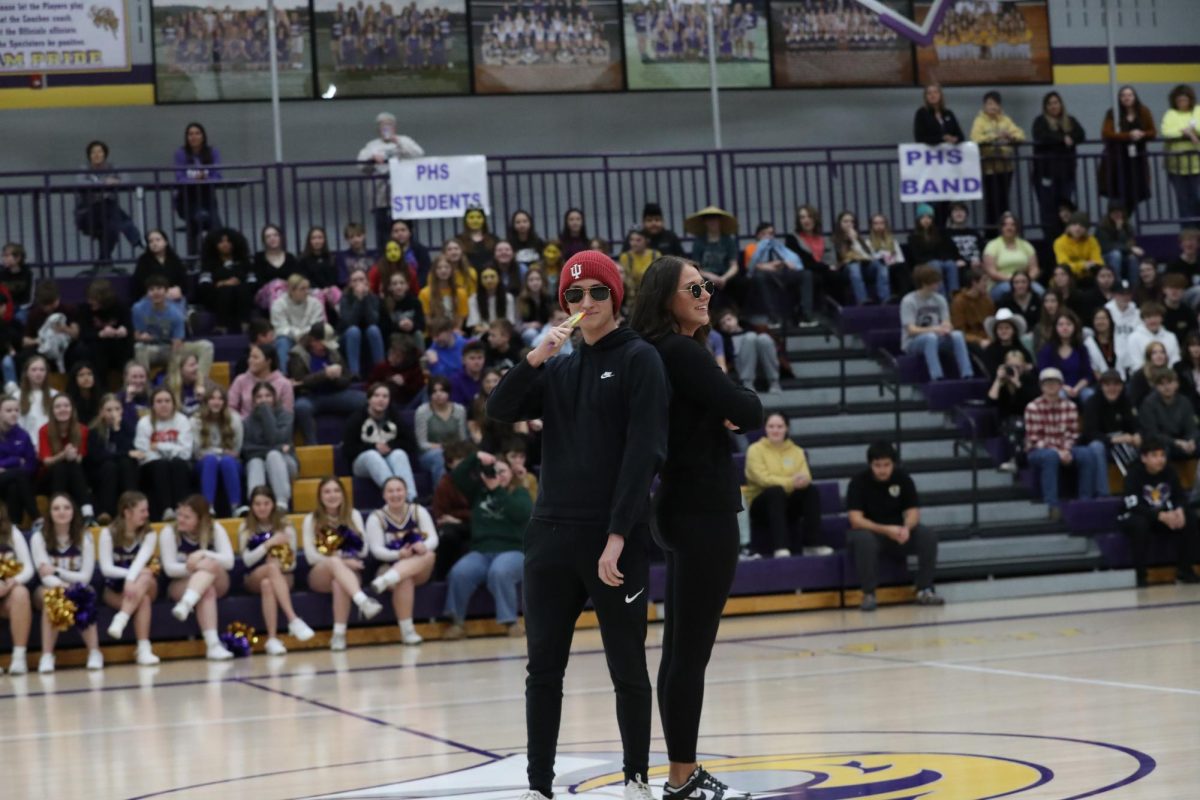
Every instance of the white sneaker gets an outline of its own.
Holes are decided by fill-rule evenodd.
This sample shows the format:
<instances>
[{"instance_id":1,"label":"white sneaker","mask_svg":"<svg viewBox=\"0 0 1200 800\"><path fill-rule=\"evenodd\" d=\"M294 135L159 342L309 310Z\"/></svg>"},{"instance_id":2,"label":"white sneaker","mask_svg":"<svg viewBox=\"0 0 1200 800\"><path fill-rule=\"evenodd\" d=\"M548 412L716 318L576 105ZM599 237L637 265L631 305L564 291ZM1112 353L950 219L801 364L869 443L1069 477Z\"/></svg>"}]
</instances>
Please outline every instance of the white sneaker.
<instances>
[{"instance_id":1,"label":"white sneaker","mask_svg":"<svg viewBox=\"0 0 1200 800\"><path fill-rule=\"evenodd\" d=\"M787 548L779 548L774 551L773 556L775 558L786 558L792 555L791 551Z\"/></svg>"},{"instance_id":2,"label":"white sneaker","mask_svg":"<svg viewBox=\"0 0 1200 800\"><path fill-rule=\"evenodd\" d=\"M308 624L302 619L297 617L288 623L288 628L289 634L299 641L304 642L314 637L314 632Z\"/></svg>"},{"instance_id":3,"label":"white sneaker","mask_svg":"<svg viewBox=\"0 0 1200 800\"><path fill-rule=\"evenodd\" d=\"M370 586L373 593L378 594L384 593L390 586L389 582L387 579L387 572L378 576L371 582Z\"/></svg>"},{"instance_id":4,"label":"white sneaker","mask_svg":"<svg viewBox=\"0 0 1200 800\"><path fill-rule=\"evenodd\" d=\"M175 604L171 612L172 616L179 621L184 621L190 616L192 609L187 603L181 600Z\"/></svg>"},{"instance_id":5,"label":"white sneaker","mask_svg":"<svg viewBox=\"0 0 1200 800\"><path fill-rule=\"evenodd\" d=\"M278 656L287 654L287 649L284 645L278 638L272 637L267 640L265 644L265 652L269 655Z\"/></svg>"},{"instance_id":6,"label":"white sneaker","mask_svg":"<svg viewBox=\"0 0 1200 800\"><path fill-rule=\"evenodd\" d=\"M136 654L136 663L140 666L157 666L160 662L160 658L148 647L143 648L139 648Z\"/></svg>"},{"instance_id":7,"label":"white sneaker","mask_svg":"<svg viewBox=\"0 0 1200 800\"><path fill-rule=\"evenodd\" d=\"M86 664L86 668L89 670L102 670L104 666L104 659L103 654L99 649L89 651Z\"/></svg>"},{"instance_id":8,"label":"white sneaker","mask_svg":"<svg viewBox=\"0 0 1200 800\"><path fill-rule=\"evenodd\" d=\"M164 511L162 518L162 522L173 522L176 518L176 513L173 508L169 508Z\"/></svg>"},{"instance_id":9,"label":"white sneaker","mask_svg":"<svg viewBox=\"0 0 1200 800\"><path fill-rule=\"evenodd\" d=\"M814 546L810 547L804 547L802 551L804 556L827 556L833 554L834 550L828 546Z\"/></svg>"},{"instance_id":10,"label":"white sneaker","mask_svg":"<svg viewBox=\"0 0 1200 800\"><path fill-rule=\"evenodd\" d=\"M346 634L342 633L335 633L331 636L330 645L330 650L337 652L345 651L347 648Z\"/></svg>"},{"instance_id":11,"label":"white sneaker","mask_svg":"<svg viewBox=\"0 0 1200 800\"><path fill-rule=\"evenodd\" d=\"M407 632L401 630L401 640L404 645L414 646L423 643L424 639L415 630Z\"/></svg>"},{"instance_id":12,"label":"white sneaker","mask_svg":"<svg viewBox=\"0 0 1200 800\"><path fill-rule=\"evenodd\" d=\"M243 504L239 506L233 510L233 517L240 518L246 516L249 512L249 507Z\"/></svg>"},{"instance_id":13,"label":"white sneaker","mask_svg":"<svg viewBox=\"0 0 1200 800\"><path fill-rule=\"evenodd\" d=\"M25 675L28 671L28 667L25 656L20 658L14 658L10 664L8 669L9 675Z\"/></svg>"},{"instance_id":14,"label":"white sneaker","mask_svg":"<svg viewBox=\"0 0 1200 800\"><path fill-rule=\"evenodd\" d=\"M635 775L634 779L627 781L624 786L624 800L656 800L649 785L643 781L641 775Z\"/></svg>"},{"instance_id":15,"label":"white sneaker","mask_svg":"<svg viewBox=\"0 0 1200 800\"><path fill-rule=\"evenodd\" d=\"M234 659L234 654L221 644L217 644L208 646L206 652L206 659L212 661L224 661Z\"/></svg>"},{"instance_id":16,"label":"white sneaker","mask_svg":"<svg viewBox=\"0 0 1200 800\"><path fill-rule=\"evenodd\" d=\"M119 611L114 617L110 625L107 629L107 633L110 638L116 639L120 639L129 620L129 616Z\"/></svg>"},{"instance_id":17,"label":"white sneaker","mask_svg":"<svg viewBox=\"0 0 1200 800\"><path fill-rule=\"evenodd\" d=\"M518 800L550 800L552 799L535 790L530 789L522 794Z\"/></svg>"},{"instance_id":18,"label":"white sneaker","mask_svg":"<svg viewBox=\"0 0 1200 800\"><path fill-rule=\"evenodd\" d=\"M38 672L41 674L50 674L55 672L55 655L50 653L43 653L39 659Z\"/></svg>"},{"instance_id":19,"label":"white sneaker","mask_svg":"<svg viewBox=\"0 0 1200 800\"><path fill-rule=\"evenodd\" d=\"M1017 462L1014 460L1009 460L999 465L998 470L1004 473L1014 474L1018 472L1019 468Z\"/></svg>"},{"instance_id":20,"label":"white sneaker","mask_svg":"<svg viewBox=\"0 0 1200 800\"><path fill-rule=\"evenodd\" d=\"M382 610L382 605L377 601L371 598L366 598L358 607L363 619L368 620L379 614Z\"/></svg>"}]
</instances>

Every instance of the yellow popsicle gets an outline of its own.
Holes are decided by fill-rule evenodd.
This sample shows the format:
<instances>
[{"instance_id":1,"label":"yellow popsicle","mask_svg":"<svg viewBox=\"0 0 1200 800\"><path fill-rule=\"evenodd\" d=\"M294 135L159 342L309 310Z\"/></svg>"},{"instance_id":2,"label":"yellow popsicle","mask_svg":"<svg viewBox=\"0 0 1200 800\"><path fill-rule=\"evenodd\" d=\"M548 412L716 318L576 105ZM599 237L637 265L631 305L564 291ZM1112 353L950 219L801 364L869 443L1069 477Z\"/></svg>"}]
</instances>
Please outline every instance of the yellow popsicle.
<instances>
[{"instance_id":1,"label":"yellow popsicle","mask_svg":"<svg viewBox=\"0 0 1200 800\"><path fill-rule=\"evenodd\" d=\"M587 314L583 311L579 311L566 320L566 324L572 327L576 327Z\"/></svg>"}]
</instances>

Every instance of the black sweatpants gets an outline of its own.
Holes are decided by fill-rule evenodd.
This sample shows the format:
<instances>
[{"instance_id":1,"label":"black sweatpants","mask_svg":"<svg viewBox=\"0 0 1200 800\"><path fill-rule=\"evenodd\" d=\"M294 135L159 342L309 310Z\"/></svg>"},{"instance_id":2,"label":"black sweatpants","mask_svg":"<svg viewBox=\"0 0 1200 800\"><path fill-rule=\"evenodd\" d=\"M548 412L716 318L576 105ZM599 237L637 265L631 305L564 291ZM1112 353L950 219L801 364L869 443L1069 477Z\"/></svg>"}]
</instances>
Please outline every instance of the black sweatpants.
<instances>
[{"instance_id":1,"label":"black sweatpants","mask_svg":"<svg viewBox=\"0 0 1200 800\"><path fill-rule=\"evenodd\" d=\"M165 509L173 509L191 493L192 479L191 462L183 459L159 459L143 463L140 468L140 478L149 500L152 519L161 519Z\"/></svg>"},{"instance_id":2,"label":"black sweatpants","mask_svg":"<svg viewBox=\"0 0 1200 800\"><path fill-rule=\"evenodd\" d=\"M1121 531L1129 538L1133 563L1137 577L1145 577L1151 540L1157 535L1172 543L1176 553L1176 566L1179 571L1190 571L1200 558L1200 530L1198 530L1196 517L1190 509L1185 509L1185 526L1179 530L1172 530L1157 520L1152 521L1140 515L1130 515L1129 519L1121 521Z\"/></svg>"},{"instance_id":3,"label":"black sweatpants","mask_svg":"<svg viewBox=\"0 0 1200 800\"><path fill-rule=\"evenodd\" d=\"M624 586L610 587L599 581L598 564L609 534L601 528L550 523L533 519L526 530L523 589L528 658L526 696L529 786L547 796L551 794L562 705L562 685L577 619L590 598L597 615L607 663L616 694L616 712L624 750L624 771L627 779L639 774L644 782L648 773L652 699L645 655L649 566L646 550L648 531L643 527L635 530L627 539L617 566L624 576Z\"/></svg>"},{"instance_id":4,"label":"black sweatpants","mask_svg":"<svg viewBox=\"0 0 1200 800\"><path fill-rule=\"evenodd\" d=\"M0 497L6 505L8 516L15 526L23 526L23 519L27 513L31 521L39 516L36 499L29 473L19 468L13 468L0 472Z\"/></svg>"},{"instance_id":5,"label":"black sweatpants","mask_svg":"<svg viewBox=\"0 0 1200 800\"><path fill-rule=\"evenodd\" d=\"M751 503L750 514L752 522L766 525L770 534L770 543L773 550L788 549L798 553L803 547L817 545L820 530L821 514L819 490L811 483L803 489L794 489L789 493L779 486L773 486L763 490ZM793 522L799 518L803 523L799 535L794 534Z\"/></svg>"},{"instance_id":6,"label":"black sweatpants","mask_svg":"<svg viewBox=\"0 0 1200 800\"><path fill-rule=\"evenodd\" d=\"M43 481L43 487L46 493L51 495L62 492L67 494L80 506L92 504L92 495L82 463L78 461L63 460L50 465L44 474Z\"/></svg>"},{"instance_id":7,"label":"black sweatpants","mask_svg":"<svg viewBox=\"0 0 1200 800\"><path fill-rule=\"evenodd\" d=\"M662 657L657 681L658 705L670 762L685 763L695 762L699 724L703 703L705 674L738 561L739 531L736 513L673 513L660 508L657 515L659 534L666 555L666 591Z\"/></svg>"},{"instance_id":8,"label":"black sweatpants","mask_svg":"<svg viewBox=\"0 0 1200 800\"><path fill-rule=\"evenodd\" d=\"M878 583L878 563L881 556L904 562L908 555L917 554L918 568L915 582L917 590L932 589L937 560L938 539L936 533L923 525L917 525L912 531L907 542L902 545L887 537L866 530L851 530L847 536L848 544L855 554L855 564L862 592L871 594L875 593Z\"/></svg>"},{"instance_id":9,"label":"black sweatpants","mask_svg":"<svg viewBox=\"0 0 1200 800\"><path fill-rule=\"evenodd\" d=\"M101 463L99 467L92 471L91 478L95 500L95 509L97 514L106 514L115 517L117 502L121 493L128 491L135 491L139 489L139 463L125 454Z\"/></svg>"}]
</instances>

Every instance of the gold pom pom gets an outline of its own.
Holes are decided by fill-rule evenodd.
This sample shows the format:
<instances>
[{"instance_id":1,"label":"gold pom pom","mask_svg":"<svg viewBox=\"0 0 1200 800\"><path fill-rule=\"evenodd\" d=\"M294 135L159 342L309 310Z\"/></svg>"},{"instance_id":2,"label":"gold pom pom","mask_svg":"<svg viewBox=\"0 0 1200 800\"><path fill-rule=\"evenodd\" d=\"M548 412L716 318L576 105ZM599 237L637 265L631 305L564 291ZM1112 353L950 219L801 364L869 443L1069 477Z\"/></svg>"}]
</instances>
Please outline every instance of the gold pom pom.
<instances>
[{"instance_id":1,"label":"gold pom pom","mask_svg":"<svg viewBox=\"0 0 1200 800\"><path fill-rule=\"evenodd\" d=\"M0 580L4 580L14 578L21 573L23 566L21 562L11 553L5 553L0 556Z\"/></svg>"},{"instance_id":2,"label":"gold pom pom","mask_svg":"<svg viewBox=\"0 0 1200 800\"><path fill-rule=\"evenodd\" d=\"M161 562L158 556L152 556L146 566L146 570L152 575L157 576L161 573Z\"/></svg>"},{"instance_id":3,"label":"gold pom pom","mask_svg":"<svg viewBox=\"0 0 1200 800\"><path fill-rule=\"evenodd\" d=\"M326 556L330 556L338 552L341 548L343 538L341 533L336 529L330 529L321 530L317 536L317 549L319 553Z\"/></svg>"},{"instance_id":4,"label":"gold pom pom","mask_svg":"<svg viewBox=\"0 0 1200 800\"><path fill-rule=\"evenodd\" d=\"M57 587L46 591L43 597L44 607L46 611L48 621L56 630L65 631L74 625L77 608L76 604L65 596L65 588Z\"/></svg>"},{"instance_id":5,"label":"gold pom pom","mask_svg":"<svg viewBox=\"0 0 1200 800\"><path fill-rule=\"evenodd\" d=\"M239 621L231 622L227 627L227 633L236 637L244 637L252 647L258 644L259 638L255 629L247 624Z\"/></svg>"},{"instance_id":6,"label":"gold pom pom","mask_svg":"<svg viewBox=\"0 0 1200 800\"><path fill-rule=\"evenodd\" d=\"M281 569L285 572L290 572L294 570L296 560L295 553L289 544L273 545L268 551L268 556L277 559L280 563Z\"/></svg>"}]
</instances>

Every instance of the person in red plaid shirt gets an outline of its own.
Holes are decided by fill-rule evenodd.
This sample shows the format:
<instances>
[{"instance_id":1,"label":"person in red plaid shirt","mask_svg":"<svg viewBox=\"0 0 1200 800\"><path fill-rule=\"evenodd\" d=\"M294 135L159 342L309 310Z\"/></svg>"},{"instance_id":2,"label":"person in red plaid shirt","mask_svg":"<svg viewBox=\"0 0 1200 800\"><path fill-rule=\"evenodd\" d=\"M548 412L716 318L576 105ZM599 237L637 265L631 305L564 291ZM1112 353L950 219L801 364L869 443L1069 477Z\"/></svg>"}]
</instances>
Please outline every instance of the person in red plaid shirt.
<instances>
[{"instance_id":1,"label":"person in red plaid shirt","mask_svg":"<svg viewBox=\"0 0 1200 800\"><path fill-rule=\"evenodd\" d=\"M1108 495L1106 465L1088 447L1076 444L1079 433L1079 418L1074 402L1062 397L1063 375L1057 368L1045 368L1039 374L1041 396L1031 402L1025 409L1025 441L1028 461L1039 481L1043 499L1049 506L1049 516L1053 521L1061 518L1058 487L1060 465L1078 464L1079 496L1084 499Z\"/></svg>"}]
</instances>

